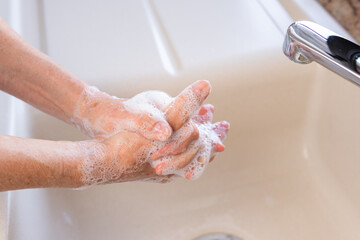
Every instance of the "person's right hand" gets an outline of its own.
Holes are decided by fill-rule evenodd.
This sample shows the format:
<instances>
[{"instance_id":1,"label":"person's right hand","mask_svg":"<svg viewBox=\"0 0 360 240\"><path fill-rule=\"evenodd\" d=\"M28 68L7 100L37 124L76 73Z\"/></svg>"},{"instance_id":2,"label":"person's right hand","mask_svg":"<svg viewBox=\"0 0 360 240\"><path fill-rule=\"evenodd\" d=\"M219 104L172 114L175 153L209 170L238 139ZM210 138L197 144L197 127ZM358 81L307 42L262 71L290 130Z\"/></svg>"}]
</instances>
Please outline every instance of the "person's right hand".
<instances>
[{"instance_id":1,"label":"person's right hand","mask_svg":"<svg viewBox=\"0 0 360 240\"><path fill-rule=\"evenodd\" d=\"M172 177L174 173L190 179L197 176L196 171L202 171L205 166L214 156L216 152L220 152L224 150L222 142L229 128L229 124L225 121L213 124L211 124L213 113L213 107L205 104L193 118L180 129L166 142L162 142L149 140L137 134L128 132L121 132L106 138L100 138L93 140L96 146L89 149L91 157L83 162L81 168L83 185L89 185L141 180L148 181L166 182ZM169 117L170 122L176 121L176 115ZM190 146L188 146L188 139L192 139Z\"/></svg>"}]
</instances>

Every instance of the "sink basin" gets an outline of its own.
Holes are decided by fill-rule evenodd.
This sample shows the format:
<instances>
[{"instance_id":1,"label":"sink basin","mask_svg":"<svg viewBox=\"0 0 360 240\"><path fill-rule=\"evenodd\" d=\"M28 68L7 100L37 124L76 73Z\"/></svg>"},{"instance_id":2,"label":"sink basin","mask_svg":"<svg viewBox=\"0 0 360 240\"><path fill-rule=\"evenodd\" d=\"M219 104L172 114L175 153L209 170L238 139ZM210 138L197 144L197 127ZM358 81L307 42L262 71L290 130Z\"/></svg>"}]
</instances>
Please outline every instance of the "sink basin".
<instances>
[{"instance_id":1,"label":"sink basin","mask_svg":"<svg viewBox=\"0 0 360 240\"><path fill-rule=\"evenodd\" d=\"M179 180L169 184L126 183L95 187L83 190L59 189L37 189L12 192L9 238L14 240L31 239L165 239L169 240L192 239L210 233L228 233L245 240L270 239L359 239L358 227L360 223L359 209L360 191L358 187L360 164L360 89L343 79L315 64L301 66L290 62L281 52L283 37L272 18L286 18L286 12L270 17L261 1L229 1L228 5L215 1L136 1L118 2L102 11L98 25L91 21L97 10L106 6L102 3L91 2L89 8L83 8L85 1L44 1L44 8L46 51L54 59L89 82L114 95L128 97L147 89L159 89L174 95L196 79L209 79L214 87L208 102L215 105L215 120L227 119L231 124L231 130L225 143L227 148L208 168L200 179L195 181ZM28 106L27 114L29 137L57 140L80 140L86 137L71 127ZM134 29L123 22L116 23L120 30L100 26L118 20L117 15L133 22ZM114 36L111 40L93 35L89 25L103 36ZM66 11L66 19L58 17ZM176 19L183 19L181 25ZM280 7L278 1L272 1Z\"/></svg>"},{"instance_id":2,"label":"sink basin","mask_svg":"<svg viewBox=\"0 0 360 240\"><path fill-rule=\"evenodd\" d=\"M357 233L360 192L357 187L360 151L358 138L360 130L357 124L360 119L360 112L357 107L360 102L359 89L331 73L315 65L298 66L284 59L279 53L273 52L276 61L260 71L255 67L260 62L237 62L238 70L225 69L228 74L212 75L214 90L209 101L215 103L218 118L227 118L233 125L226 143L227 148L197 181L180 180L169 184L129 183L96 187L80 191L59 189L17 191L12 194L12 214L10 232L11 239L25 239L32 235L39 239L111 239L115 237L121 239L192 239L207 232L225 232L248 239L358 239ZM33 129L41 129L33 135L37 137L46 137L45 133L50 133L53 138L61 136L55 129L67 129L68 138L79 138L66 126L43 115L43 121L33 121ZM32 117L41 118L38 113Z\"/></svg>"},{"instance_id":3,"label":"sink basin","mask_svg":"<svg viewBox=\"0 0 360 240\"><path fill-rule=\"evenodd\" d=\"M12 105L11 102L11 98L9 95L0 92L0 107L1 111L0 120L0 134L9 134L11 126L10 125L12 115L11 110ZM9 201L8 200L9 196L7 192L2 192L0 195L0 239L5 239L7 234L8 228L8 223L7 219L8 217L8 213Z\"/></svg>"}]
</instances>

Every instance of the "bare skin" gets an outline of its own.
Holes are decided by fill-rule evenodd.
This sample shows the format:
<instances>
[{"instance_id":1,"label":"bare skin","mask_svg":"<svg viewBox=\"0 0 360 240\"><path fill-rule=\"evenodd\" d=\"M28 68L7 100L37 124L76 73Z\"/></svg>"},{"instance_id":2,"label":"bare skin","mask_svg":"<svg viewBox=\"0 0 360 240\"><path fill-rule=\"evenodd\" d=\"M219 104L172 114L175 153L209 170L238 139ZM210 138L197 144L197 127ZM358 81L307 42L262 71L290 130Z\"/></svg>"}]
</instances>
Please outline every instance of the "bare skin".
<instances>
[{"instance_id":1,"label":"bare skin","mask_svg":"<svg viewBox=\"0 0 360 240\"><path fill-rule=\"evenodd\" d=\"M4 191L29 188L54 187L81 187L81 173L77 170L82 158L86 159L86 151L81 148L81 142L62 142L32 139L27 139L8 136L0 135L0 191ZM90 147L92 143L86 142Z\"/></svg>"},{"instance_id":2,"label":"bare skin","mask_svg":"<svg viewBox=\"0 0 360 240\"><path fill-rule=\"evenodd\" d=\"M132 112L126 109L126 103L133 99L115 98L105 93L96 90L91 93L81 97L79 107L75 110L76 122L83 132L92 137L104 136L122 130L137 133L148 139L164 141L168 139L172 135L173 131L177 131L180 127L190 119L200 107L210 93L211 89L210 85L208 81L200 80L191 85L184 90L166 106L162 106L156 102L156 92L148 96L148 103L152 103L162 115L150 115L146 110L141 113ZM138 107L141 108L144 103L138 103ZM88 128L85 123L90 123ZM189 105L188 109L183 107ZM128 124L131 122L136 124Z\"/></svg>"},{"instance_id":3,"label":"bare skin","mask_svg":"<svg viewBox=\"0 0 360 240\"><path fill-rule=\"evenodd\" d=\"M9 136L0 135L0 191L4 191L29 188L60 187L67 187L76 188L88 185L84 180L84 170L83 166L85 161L89 160L98 162L99 169L94 169L91 174L98 179L102 178L100 168L110 166L115 174L106 179L102 179L101 184L143 180L159 180L164 183L171 175L162 176L162 170L165 166L161 165L155 169L151 167L147 159L139 159L136 157L139 152L143 153L150 150L154 142L137 134L128 132L121 132L107 138L97 138L92 140L76 142L62 141L52 141L32 139L26 139ZM191 162L194 156L194 151L180 150L171 152L175 156L173 163L179 170ZM229 128L228 123L221 122L213 125L213 128L221 139L225 136ZM214 153L223 151L224 149L221 142L214 142L212 146ZM203 107L195 118L204 115L204 111ZM210 122L212 118L212 112L209 118L202 121ZM220 124L225 124L225 128L219 128ZM191 172L189 172L187 178L191 178ZM159 155L153 159L159 159ZM206 113L210 110L205 110Z\"/></svg>"},{"instance_id":4,"label":"bare skin","mask_svg":"<svg viewBox=\"0 0 360 240\"><path fill-rule=\"evenodd\" d=\"M204 146L200 144L195 148L191 150L184 148L180 145L179 149L173 149L165 154L166 156L171 155L176 157L169 162L164 162L164 164L159 164L155 169L150 166L148 159L140 159L136 157L138 152L149 154L150 152L150 159L157 160L161 158L158 154L155 158L153 153L151 153L151 148L154 142L136 134L130 133L122 132L109 138L99 140L105 145L105 159L103 167L110 163L113 166L114 161L118 164L117 173L115 178L107 180L103 183L125 182L127 181L150 180L159 180L159 182L166 182L167 178L172 177L172 175L163 175L163 169L170 165L176 169L181 169L188 165L192 161L193 161L196 153ZM212 160L215 156L215 153L224 151L224 147L221 141L229 129L229 124L225 122L220 122L212 125L213 128L217 133L220 138L220 142L212 142ZM192 174L191 169L190 168L185 178L191 179ZM212 113L210 112L210 117L204 121L211 124L212 118ZM171 145L177 139L170 139L169 145ZM202 124L201 122L197 122L192 127L196 128L196 124ZM224 128L219 128L219 124L224 124ZM207 112L212 110L208 108L204 110ZM196 159L194 160L201 161L201 159ZM195 137L195 142L197 139L195 135Z\"/></svg>"},{"instance_id":5,"label":"bare skin","mask_svg":"<svg viewBox=\"0 0 360 240\"><path fill-rule=\"evenodd\" d=\"M84 178L89 172L85 172L84 164L90 162L95 161L104 166L111 162L112 166L111 172L115 172L111 179L107 179L100 176L99 184L128 181L154 179L164 181L173 176L164 174L164 170L170 162L159 165L155 170L149 163L148 159L138 159L137 154L145 152L154 161L167 156L175 156L172 163L178 170L190 163L203 145L199 144L199 150L187 148L198 140L198 129L201 124L210 124L212 119L213 107L209 105L201 106L210 92L210 84L206 81L198 81L184 90L166 106L158 106L159 115L150 115L146 113L138 113L129 111L124 104L132 99L122 99L114 98L101 91L94 91L92 95L86 94L91 87L84 82L55 63L51 59L28 44L9 27L5 22L0 19L0 89L21 99L47 113L79 128L89 136L91 140L78 142L37 140L0 135L0 191L30 188L53 187L79 187L90 184ZM213 130L219 136L220 142L212 142L212 152L220 152L224 150L223 140L229 128L227 122L221 122L213 125ZM157 141L166 141L166 144L156 152L152 152L151 147ZM179 139L174 139L175 133L184 129L188 134ZM95 170L90 172L95 176L104 170ZM191 169L186 177L191 179Z\"/></svg>"}]
</instances>

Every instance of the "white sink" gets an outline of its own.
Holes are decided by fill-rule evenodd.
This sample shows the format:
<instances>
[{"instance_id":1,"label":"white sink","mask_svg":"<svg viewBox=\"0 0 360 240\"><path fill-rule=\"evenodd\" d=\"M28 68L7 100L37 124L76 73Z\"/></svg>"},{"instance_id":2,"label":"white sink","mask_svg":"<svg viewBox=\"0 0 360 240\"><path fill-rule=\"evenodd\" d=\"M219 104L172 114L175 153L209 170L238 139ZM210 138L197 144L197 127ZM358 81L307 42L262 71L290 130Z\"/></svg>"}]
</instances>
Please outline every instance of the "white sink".
<instances>
[{"instance_id":1,"label":"white sink","mask_svg":"<svg viewBox=\"0 0 360 240\"><path fill-rule=\"evenodd\" d=\"M146 239L189 240L210 232L231 233L245 240L266 239L359 239L360 207L359 171L360 145L360 89L315 64L302 66L294 64L284 57L281 51L283 36L277 27L276 20L286 19L286 14L280 11L276 16L266 13L262 7L262 1L195 1L119 1L97 2L69 1L45 1L43 6L45 23L43 30L47 53L57 61L89 82L114 95L128 97L147 89L159 89L174 95L196 79L209 79L214 87L208 101L215 105L216 120L227 119L231 124L231 130L225 143L227 148L197 181L180 180L170 184L126 183L95 187L86 190L48 189L16 191L12 193L9 240L34 239ZM30 137L60 140L73 140L84 139L83 135L65 124L29 107L28 120ZM281 9L276 0L272 3Z\"/></svg>"},{"instance_id":2,"label":"white sink","mask_svg":"<svg viewBox=\"0 0 360 240\"><path fill-rule=\"evenodd\" d=\"M1 108L0 115L0 134L10 134L11 128L12 113L11 112L12 105L10 96L4 93L0 92L0 110ZM6 239L8 230L8 223L9 195L6 191L0 194L0 239ZM8 18L6 13L8 12L3 10L7 8L7 4L0 2L0 14L3 18L7 20Z\"/></svg>"},{"instance_id":3,"label":"white sink","mask_svg":"<svg viewBox=\"0 0 360 240\"><path fill-rule=\"evenodd\" d=\"M0 118L0 134L9 134L9 131L12 126L10 126L12 113L11 112L11 108L12 106L11 101L11 97L4 93L0 93L0 107L1 111ZM8 202L9 195L7 192L3 192L1 193L0 194L0 239L5 239L7 234L8 228L8 214L9 200Z\"/></svg>"}]
</instances>

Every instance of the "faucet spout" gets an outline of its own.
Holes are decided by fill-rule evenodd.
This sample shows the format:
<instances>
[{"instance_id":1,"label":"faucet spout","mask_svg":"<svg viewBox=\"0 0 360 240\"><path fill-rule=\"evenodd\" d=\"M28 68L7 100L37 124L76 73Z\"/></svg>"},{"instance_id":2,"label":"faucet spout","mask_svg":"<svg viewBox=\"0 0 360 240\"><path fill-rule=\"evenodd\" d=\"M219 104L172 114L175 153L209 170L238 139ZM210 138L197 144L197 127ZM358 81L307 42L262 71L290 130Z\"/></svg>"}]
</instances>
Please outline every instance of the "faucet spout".
<instances>
[{"instance_id":1,"label":"faucet spout","mask_svg":"<svg viewBox=\"0 0 360 240\"><path fill-rule=\"evenodd\" d=\"M283 46L283 52L288 58L297 63L303 64L307 64L314 61L343 77L360 86L360 46L346 39L324 27L309 21L301 21L291 24L289 27L286 34Z\"/></svg>"}]
</instances>

